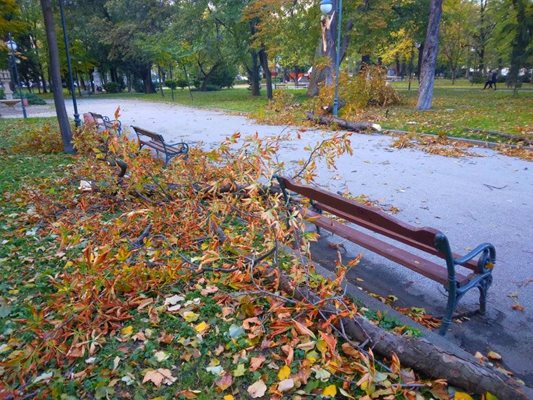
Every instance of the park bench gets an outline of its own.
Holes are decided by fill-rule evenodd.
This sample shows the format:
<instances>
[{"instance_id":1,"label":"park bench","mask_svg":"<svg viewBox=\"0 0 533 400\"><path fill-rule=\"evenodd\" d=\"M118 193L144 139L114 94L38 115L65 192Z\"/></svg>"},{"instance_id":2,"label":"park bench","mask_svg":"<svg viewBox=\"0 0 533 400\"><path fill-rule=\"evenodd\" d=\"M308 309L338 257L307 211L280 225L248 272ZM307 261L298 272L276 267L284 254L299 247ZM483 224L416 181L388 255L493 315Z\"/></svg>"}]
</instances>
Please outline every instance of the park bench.
<instances>
[{"instance_id":1,"label":"park bench","mask_svg":"<svg viewBox=\"0 0 533 400\"><path fill-rule=\"evenodd\" d=\"M287 83L283 82L279 83L274 83L274 89L286 89L287 87Z\"/></svg>"},{"instance_id":2,"label":"park bench","mask_svg":"<svg viewBox=\"0 0 533 400\"><path fill-rule=\"evenodd\" d=\"M277 179L288 206L295 203L289 195L289 191L309 199L311 206L301 210L303 216L315 225L318 230L322 228L348 240L443 285L448 293L447 307L439 332L442 336L446 333L459 300L471 289L477 287L480 293L480 313L485 314L487 292L492 282L492 271L495 261L495 247L488 243L482 244L464 256L460 256L452 252L447 237L441 232L435 229L426 227L418 228L402 222L378 209L360 204L327 191L298 183L278 175ZM324 212L394 241L418 250L424 257L390 243L325 215ZM469 270L467 274L456 271L457 265ZM429 260L426 255L433 256L434 260L443 259L445 263Z\"/></svg>"},{"instance_id":3,"label":"park bench","mask_svg":"<svg viewBox=\"0 0 533 400\"><path fill-rule=\"evenodd\" d=\"M165 155L165 168L172 158L179 156L187 156L189 149L189 145L183 142L173 143L166 143L162 135L158 134L136 126L131 126L137 135L139 143L139 149L141 149L145 146L154 149L159 157L160 152Z\"/></svg>"},{"instance_id":4,"label":"park bench","mask_svg":"<svg viewBox=\"0 0 533 400\"><path fill-rule=\"evenodd\" d=\"M84 114L84 119L86 123L90 123L95 125L99 131L108 130L115 130L120 135L122 131L122 123L118 120L112 120L108 117L97 113L89 112L88 114Z\"/></svg>"}]
</instances>

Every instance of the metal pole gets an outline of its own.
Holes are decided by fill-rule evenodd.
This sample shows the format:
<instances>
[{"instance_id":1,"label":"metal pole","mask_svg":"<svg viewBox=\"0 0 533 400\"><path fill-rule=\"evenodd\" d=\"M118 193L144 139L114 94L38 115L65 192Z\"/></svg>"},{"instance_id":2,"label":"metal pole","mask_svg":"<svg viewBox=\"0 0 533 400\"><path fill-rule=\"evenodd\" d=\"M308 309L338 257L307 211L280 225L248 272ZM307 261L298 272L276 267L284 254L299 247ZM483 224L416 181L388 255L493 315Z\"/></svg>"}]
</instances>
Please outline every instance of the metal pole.
<instances>
[{"instance_id":1,"label":"metal pole","mask_svg":"<svg viewBox=\"0 0 533 400\"><path fill-rule=\"evenodd\" d=\"M24 102L24 99L22 91L22 86L18 76L18 71L15 54L14 50L10 48L9 51L9 58L12 65L12 66L14 85L18 89L22 107L23 117L25 119L27 118L27 114ZM11 33L9 33L8 36L10 43L13 39Z\"/></svg>"},{"instance_id":2,"label":"metal pole","mask_svg":"<svg viewBox=\"0 0 533 400\"><path fill-rule=\"evenodd\" d=\"M58 0L59 4L64 41L66 54L68 71L69 77L69 85L72 98L73 105L74 111L74 116L75 126L78 127L82 124L80 118L78 111L76 98L74 88L73 76L72 71L72 66L69 48L69 43L67 31L63 6L63 0Z\"/></svg>"},{"instance_id":3,"label":"metal pole","mask_svg":"<svg viewBox=\"0 0 533 400\"><path fill-rule=\"evenodd\" d=\"M339 100L338 95L339 77L340 61L341 41L342 19L342 0L337 0L337 11L338 19L337 26L338 30L337 41L336 57L335 70L336 77L335 78L335 91L333 107L333 114L336 118L338 116Z\"/></svg>"}]
</instances>

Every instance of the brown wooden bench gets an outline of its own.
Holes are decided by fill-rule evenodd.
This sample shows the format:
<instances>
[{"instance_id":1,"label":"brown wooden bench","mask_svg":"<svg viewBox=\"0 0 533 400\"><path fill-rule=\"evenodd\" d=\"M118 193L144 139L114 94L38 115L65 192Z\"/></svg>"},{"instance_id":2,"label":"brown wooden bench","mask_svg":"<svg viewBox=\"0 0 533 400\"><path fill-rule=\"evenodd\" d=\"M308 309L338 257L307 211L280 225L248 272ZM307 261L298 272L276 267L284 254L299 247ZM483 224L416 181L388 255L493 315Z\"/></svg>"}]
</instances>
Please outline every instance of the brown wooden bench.
<instances>
[{"instance_id":1,"label":"brown wooden bench","mask_svg":"<svg viewBox=\"0 0 533 400\"><path fill-rule=\"evenodd\" d=\"M492 282L492 272L495 262L495 247L489 243L482 244L464 256L460 256L452 252L447 237L440 231L427 227L417 228L388 215L379 209L363 205L327 191L297 183L289 179L277 176L277 178L288 205L293 204L289 192L293 192L311 200L311 207L301 209L302 214L318 227L327 230L443 285L448 292L447 308L439 332L441 336L445 334L452 320L453 314L458 302L468 290L478 287L480 294L480 313L485 314L487 292ZM446 263L438 263L404 249L324 215L324 211L353 224L418 250L429 255L443 259ZM461 266L471 271L467 275L456 271L456 266Z\"/></svg>"},{"instance_id":2,"label":"brown wooden bench","mask_svg":"<svg viewBox=\"0 0 533 400\"><path fill-rule=\"evenodd\" d=\"M118 120L112 120L108 117L97 113L90 112L88 113L92 118L92 120L96 126L100 130L115 130L120 135L122 131L122 123Z\"/></svg>"},{"instance_id":3,"label":"brown wooden bench","mask_svg":"<svg viewBox=\"0 0 533 400\"><path fill-rule=\"evenodd\" d=\"M139 143L139 149L141 149L145 146L154 149L159 157L160 152L165 155L165 168L172 158L179 156L187 156L189 149L188 144L183 142L173 143L166 143L162 135L158 134L136 126L131 126L137 135Z\"/></svg>"}]
</instances>

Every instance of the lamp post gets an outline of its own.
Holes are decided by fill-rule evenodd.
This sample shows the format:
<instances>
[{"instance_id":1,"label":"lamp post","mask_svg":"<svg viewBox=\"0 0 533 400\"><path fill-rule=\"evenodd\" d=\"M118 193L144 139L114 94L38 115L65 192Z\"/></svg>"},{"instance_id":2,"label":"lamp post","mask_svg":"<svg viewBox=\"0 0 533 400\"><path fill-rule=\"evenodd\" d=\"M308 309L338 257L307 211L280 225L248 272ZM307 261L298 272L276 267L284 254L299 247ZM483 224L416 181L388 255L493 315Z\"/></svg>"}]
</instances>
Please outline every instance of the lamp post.
<instances>
[{"instance_id":1,"label":"lamp post","mask_svg":"<svg viewBox=\"0 0 533 400\"><path fill-rule=\"evenodd\" d=\"M338 95L339 79L340 57L341 45L340 47L341 37L342 13L342 0L336 0L337 10L337 35L336 48L335 71L335 89L333 107L333 114L336 118L338 116L339 100ZM320 9L323 15L328 16L332 14L334 6L333 0L321 0L320 5Z\"/></svg>"},{"instance_id":2,"label":"lamp post","mask_svg":"<svg viewBox=\"0 0 533 400\"><path fill-rule=\"evenodd\" d=\"M74 116L75 126L78 127L82 124L80 118L78 111L76 98L74 88L74 83L72 71L72 65L69 47L68 33L67 32L64 12L63 5L63 0L58 0L59 4L62 28L63 32L65 48L67 61L67 65L69 78L69 86L72 98L73 105L74 111Z\"/></svg>"},{"instance_id":3,"label":"lamp post","mask_svg":"<svg viewBox=\"0 0 533 400\"><path fill-rule=\"evenodd\" d=\"M9 59L11 66L11 70L13 74L13 83L16 88L18 88L19 94L21 101L22 108L23 114L24 119L28 118L26 110L23 96L21 83L18 77L18 70L16 61L16 57L15 55L18 47L16 43L12 38L11 33L9 33L8 36L7 46L9 50Z\"/></svg>"}]
</instances>

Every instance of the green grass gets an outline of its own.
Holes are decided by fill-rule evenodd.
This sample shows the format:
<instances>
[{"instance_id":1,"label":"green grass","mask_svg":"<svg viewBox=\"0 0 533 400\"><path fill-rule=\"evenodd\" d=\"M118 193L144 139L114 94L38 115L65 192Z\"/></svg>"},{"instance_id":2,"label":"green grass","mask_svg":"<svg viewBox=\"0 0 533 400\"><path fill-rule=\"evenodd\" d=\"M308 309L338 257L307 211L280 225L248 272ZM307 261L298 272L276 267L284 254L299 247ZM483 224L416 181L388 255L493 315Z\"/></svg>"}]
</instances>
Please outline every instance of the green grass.
<instances>
[{"instance_id":1,"label":"green grass","mask_svg":"<svg viewBox=\"0 0 533 400\"><path fill-rule=\"evenodd\" d=\"M464 90L437 87L435 90L432 110L418 112L415 108L417 100L417 92L413 90L400 92L404 104L386 109L379 108L372 109L371 113L380 117L382 125L387 128L428 133L445 133L452 136L471 136L464 130L471 129L477 129L489 131L497 131L517 134L532 130L533 120L531 112L533 108L533 91L521 91L515 96L509 91L483 91L478 88Z\"/></svg>"}]
</instances>

